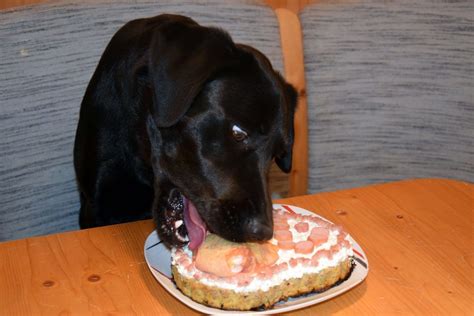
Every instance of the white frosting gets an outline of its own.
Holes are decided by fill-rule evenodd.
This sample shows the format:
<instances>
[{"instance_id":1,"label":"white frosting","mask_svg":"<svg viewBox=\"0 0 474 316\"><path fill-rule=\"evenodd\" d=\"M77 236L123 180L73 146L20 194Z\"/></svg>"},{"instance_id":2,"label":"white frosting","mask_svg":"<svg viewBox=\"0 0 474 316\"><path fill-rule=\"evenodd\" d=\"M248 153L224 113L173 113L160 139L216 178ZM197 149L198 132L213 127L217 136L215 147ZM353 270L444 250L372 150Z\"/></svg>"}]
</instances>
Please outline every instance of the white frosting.
<instances>
[{"instance_id":1,"label":"white frosting","mask_svg":"<svg viewBox=\"0 0 474 316\"><path fill-rule=\"evenodd\" d=\"M277 264L287 262L291 259L296 257L300 258L301 257L311 259L314 254L320 250L329 250L331 246L337 244L338 231L330 230L328 238L328 241L314 248L313 252L306 254L295 254L294 249L288 250L279 249L278 253L279 257ZM290 231L293 235L293 240L295 243L301 241L306 241L311 231L314 227L318 227L317 223L310 222L308 231L300 233L295 230L294 226L298 221L291 219L287 221L290 226ZM277 245L277 240L273 239L269 241L273 244Z\"/></svg>"},{"instance_id":2,"label":"white frosting","mask_svg":"<svg viewBox=\"0 0 474 316\"><path fill-rule=\"evenodd\" d=\"M266 291L273 286L276 286L289 279L296 278L300 278L305 274L313 274L318 273L327 268L334 267L353 256L352 243L349 248L342 247L338 252L334 253L331 259L324 257L320 259L317 266L309 264L304 265L300 263L293 267L289 265L287 269L273 274L271 278L267 279L263 279L255 277L246 285L239 285L223 278L210 279L203 276L199 281L208 286L213 286L238 292L253 292L259 290ZM288 262L292 259L301 258L311 259L316 252L326 249L327 250L337 243L338 230L330 230L327 242L315 247L311 253L307 254L297 254L293 249L289 250L278 249L279 258L275 264L277 265L281 263ZM194 274L200 271L193 266L186 268L182 265L176 263L180 256L174 248L172 251L172 264L176 266L180 274L188 278L194 278ZM312 228L319 226L315 223L309 222L309 228L307 232L298 233L294 228L296 221L291 218L288 222L290 226L290 230L293 234L293 238L294 242L307 240ZM192 253L185 245L181 254L187 256L191 261ZM276 240L272 238L271 243L277 244ZM345 239L349 241L349 234Z\"/></svg>"}]
</instances>

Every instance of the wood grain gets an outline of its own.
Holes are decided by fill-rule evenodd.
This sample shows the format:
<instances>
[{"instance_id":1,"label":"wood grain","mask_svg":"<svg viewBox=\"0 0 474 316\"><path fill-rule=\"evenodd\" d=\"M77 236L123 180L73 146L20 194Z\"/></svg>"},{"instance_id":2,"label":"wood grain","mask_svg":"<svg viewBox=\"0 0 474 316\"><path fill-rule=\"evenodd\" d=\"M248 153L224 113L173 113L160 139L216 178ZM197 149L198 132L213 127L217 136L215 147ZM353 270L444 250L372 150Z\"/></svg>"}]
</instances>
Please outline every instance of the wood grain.
<instances>
[{"instance_id":1,"label":"wood grain","mask_svg":"<svg viewBox=\"0 0 474 316\"><path fill-rule=\"evenodd\" d=\"M412 314L426 315L439 314L473 314L473 241L474 185L450 180L426 179L397 182L354 189L291 198L279 201L312 210L345 227L366 252L370 266L368 278L354 289L332 300L298 311L296 315L316 315L343 314L347 315ZM154 279L145 264L143 254L144 240L154 228L151 220L0 243L0 314L10 315L57 314L136 314L181 315L196 314L168 294Z\"/></svg>"},{"instance_id":2,"label":"wood grain","mask_svg":"<svg viewBox=\"0 0 474 316\"><path fill-rule=\"evenodd\" d=\"M1 245L0 256L0 281L2 285L0 303L0 314L10 315L15 313L29 315L43 314L54 315L70 313L83 315L108 313L135 314L167 314L180 315L192 312L182 305L176 303L172 297L160 287L148 270L143 257L143 243L149 232L153 230L152 221L143 221L131 224L114 226L101 229L88 230L17 241Z\"/></svg>"},{"instance_id":3,"label":"wood grain","mask_svg":"<svg viewBox=\"0 0 474 316\"><path fill-rule=\"evenodd\" d=\"M266 4L273 8L275 10L281 8L289 10L296 14L300 12L304 7L312 3L316 2L316 0L265 0Z\"/></svg>"},{"instance_id":4,"label":"wood grain","mask_svg":"<svg viewBox=\"0 0 474 316\"><path fill-rule=\"evenodd\" d=\"M15 7L29 5L36 4L41 2L45 2L45 0L4 0L0 1L0 10L7 9Z\"/></svg>"}]
</instances>

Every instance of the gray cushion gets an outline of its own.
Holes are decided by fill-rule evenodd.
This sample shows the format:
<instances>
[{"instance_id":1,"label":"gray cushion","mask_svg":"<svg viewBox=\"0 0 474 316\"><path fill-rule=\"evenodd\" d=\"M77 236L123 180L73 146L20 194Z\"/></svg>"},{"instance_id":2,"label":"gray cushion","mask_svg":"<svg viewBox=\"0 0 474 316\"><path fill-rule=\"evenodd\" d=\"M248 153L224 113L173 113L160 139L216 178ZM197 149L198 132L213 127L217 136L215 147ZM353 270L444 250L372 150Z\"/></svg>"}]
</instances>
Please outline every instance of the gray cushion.
<instances>
[{"instance_id":1,"label":"gray cushion","mask_svg":"<svg viewBox=\"0 0 474 316\"><path fill-rule=\"evenodd\" d=\"M278 24L271 9L256 1L222 1L218 0L192 1L101 1L84 2L58 2L0 12L0 150L0 240L5 240L78 228L78 216L79 204L72 161L72 150L79 108L86 86L107 43L118 28L131 19L153 16L162 13L175 13L188 15L204 25L221 27L228 31L236 42L249 44L263 51L271 60L277 69L282 69L282 63Z\"/></svg>"},{"instance_id":2,"label":"gray cushion","mask_svg":"<svg viewBox=\"0 0 474 316\"><path fill-rule=\"evenodd\" d=\"M304 52L309 110L310 173L309 178L311 192L331 190L407 178L440 177L474 181L474 143L473 65L474 47L473 24L474 1L438 1L416 0L412 1L359 1L355 3L317 4L307 7L300 16L304 35Z\"/></svg>"}]
</instances>

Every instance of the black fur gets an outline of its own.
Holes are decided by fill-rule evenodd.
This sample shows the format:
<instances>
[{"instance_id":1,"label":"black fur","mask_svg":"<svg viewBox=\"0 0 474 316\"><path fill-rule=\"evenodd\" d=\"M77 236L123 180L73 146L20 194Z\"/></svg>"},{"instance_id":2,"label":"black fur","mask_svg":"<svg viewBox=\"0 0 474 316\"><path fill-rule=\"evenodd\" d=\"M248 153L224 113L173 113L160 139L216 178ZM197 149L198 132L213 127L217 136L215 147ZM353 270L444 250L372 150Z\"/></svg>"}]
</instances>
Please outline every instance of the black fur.
<instances>
[{"instance_id":1,"label":"black fur","mask_svg":"<svg viewBox=\"0 0 474 316\"><path fill-rule=\"evenodd\" d=\"M167 232L167 202L177 190L193 202L210 230L230 240L239 241L262 240L272 237L271 203L267 182L270 164L274 158L281 169L287 172L291 169L293 134L293 117L296 101L296 92L271 66L266 57L258 51L248 46L237 44L222 30L200 26L189 18L173 15L161 15L156 17L131 21L117 32L108 45L87 88L81 107L74 151L74 162L81 199L80 224L82 228L98 226L147 218L154 216L160 236L170 245L180 242ZM235 123L248 133L248 138L239 140L233 136L232 127Z\"/></svg>"}]
</instances>

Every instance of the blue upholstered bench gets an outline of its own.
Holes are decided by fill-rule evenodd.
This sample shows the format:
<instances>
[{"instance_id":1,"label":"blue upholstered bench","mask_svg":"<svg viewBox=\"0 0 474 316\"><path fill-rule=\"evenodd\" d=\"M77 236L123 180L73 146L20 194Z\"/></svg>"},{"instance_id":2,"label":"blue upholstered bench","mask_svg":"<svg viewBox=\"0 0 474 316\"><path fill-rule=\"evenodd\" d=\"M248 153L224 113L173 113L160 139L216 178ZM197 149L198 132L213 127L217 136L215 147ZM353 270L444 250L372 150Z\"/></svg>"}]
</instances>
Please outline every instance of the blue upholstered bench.
<instances>
[{"instance_id":1,"label":"blue upholstered bench","mask_svg":"<svg viewBox=\"0 0 474 316\"><path fill-rule=\"evenodd\" d=\"M353 2L317 3L304 8L300 15L303 33L306 85L308 102L309 156L309 191L313 193L408 178L439 177L474 182L474 17L474 1L388 1L364 0Z\"/></svg>"}]
</instances>

